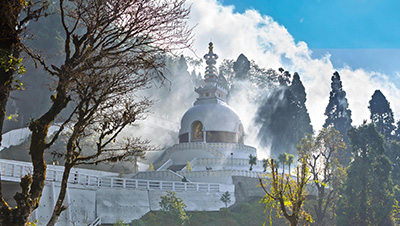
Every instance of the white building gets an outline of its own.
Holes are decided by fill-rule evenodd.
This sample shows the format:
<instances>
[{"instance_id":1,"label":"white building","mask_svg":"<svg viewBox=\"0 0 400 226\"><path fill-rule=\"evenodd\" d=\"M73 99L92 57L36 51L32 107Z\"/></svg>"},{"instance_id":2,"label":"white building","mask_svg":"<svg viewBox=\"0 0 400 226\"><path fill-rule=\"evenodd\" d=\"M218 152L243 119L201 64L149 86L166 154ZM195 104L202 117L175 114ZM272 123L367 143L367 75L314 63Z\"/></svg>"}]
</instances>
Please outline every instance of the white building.
<instances>
[{"instance_id":1,"label":"white building","mask_svg":"<svg viewBox=\"0 0 400 226\"><path fill-rule=\"evenodd\" d=\"M179 133L179 143L167 149L160 159L155 164L157 172L170 170L177 174L184 176L188 181L200 181L204 182L217 181L222 181L216 176L220 171L227 170L231 171L236 170L249 170L249 155L256 156L256 148L244 144L245 138L244 127L238 115L226 102L227 91L225 78L222 75L218 76L215 65L218 57L213 51L213 44L209 43L209 51L204 57L207 64L204 79L204 86L195 89L199 96L192 107L186 111L182 118ZM156 176L156 171L136 174L134 178L151 178L152 174ZM256 165L255 171L262 169L262 162ZM192 170L189 172L186 166L189 160ZM213 179L208 176L211 171L215 174ZM232 183L232 180L225 178L227 183ZM204 175L203 179L200 175Z\"/></svg>"},{"instance_id":2,"label":"white building","mask_svg":"<svg viewBox=\"0 0 400 226\"><path fill-rule=\"evenodd\" d=\"M174 191L188 206L187 211L215 211L225 206L220 200L223 193L227 192L231 193L231 206L238 200L243 200L249 197L263 195L261 189L256 189L257 173L263 170L261 161L257 161L253 171L249 171L249 155L256 156L256 148L245 145L245 134L241 120L232 108L227 105L226 100L227 91L226 86L226 81L222 76L218 76L215 65L218 57L213 51L213 46L210 42L208 53L204 56L207 64L203 86L195 90L199 95L193 106L182 117L179 133L179 142L165 151L158 161L154 163L156 171L144 171L122 177L116 174L92 170L73 169L70 176L65 203L68 208L63 213L57 225L87 225L112 224L118 220L122 220L128 223L133 219L137 219L152 210L159 210L160 195L165 195L167 191ZM43 224L47 222L50 216L59 191L63 167L59 166L49 166L46 178L46 185L44 189L39 208L33 213L32 220L36 219ZM12 202L12 196L18 188L18 181L24 175L32 171L32 167L30 163L6 160L0 160L0 171L5 191L10 191L8 202ZM191 170L187 169L187 162L190 162Z\"/></svg>"}]
</instances>

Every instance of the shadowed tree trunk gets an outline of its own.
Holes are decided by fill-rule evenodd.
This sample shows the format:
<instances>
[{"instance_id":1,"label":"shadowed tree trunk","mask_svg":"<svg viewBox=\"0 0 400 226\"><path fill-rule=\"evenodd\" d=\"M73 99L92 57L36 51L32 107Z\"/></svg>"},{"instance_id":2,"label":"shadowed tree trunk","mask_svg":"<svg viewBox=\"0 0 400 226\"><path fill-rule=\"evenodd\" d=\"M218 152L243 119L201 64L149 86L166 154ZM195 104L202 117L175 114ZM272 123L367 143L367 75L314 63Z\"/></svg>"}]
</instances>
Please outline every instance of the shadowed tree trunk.
<instances>
[{"instance_id":1,"label":"shadowed tree trunk","mask_svg":"<svg viewBox=\"0 0 400 226\"><path fill-rule=\"evenodd\" d=\"M2 0L0 3L0 91L0 143L2 140L1 136L3 124L6 117L6 107L9 96L13 88L14 76L18 69L22 67L21 61L19 57L23 47L20 42L21 38L21 33L25 30L25 26L29 21L36 20L42 16L47 7L47 1L43 1L39 0L35 1L7 0ZM0 225L14 226L15 225L25 225L34 209L37 208L38 204L44 184L45 172L46 167L43 160L43 156L32 156L32 161L34 169L33 176L28 175L22 178L20 184L22 191L15 194L14 198L17 204L16 208L11 208L5 201L1 191L1 177L0 180ZM33 146L34 150L31 149L31 153L41 152L40 144ZM38 133L35 133L35 137L38 137ZM22 18L20 16L24 14Z\"/></svg>"}]
</instances>

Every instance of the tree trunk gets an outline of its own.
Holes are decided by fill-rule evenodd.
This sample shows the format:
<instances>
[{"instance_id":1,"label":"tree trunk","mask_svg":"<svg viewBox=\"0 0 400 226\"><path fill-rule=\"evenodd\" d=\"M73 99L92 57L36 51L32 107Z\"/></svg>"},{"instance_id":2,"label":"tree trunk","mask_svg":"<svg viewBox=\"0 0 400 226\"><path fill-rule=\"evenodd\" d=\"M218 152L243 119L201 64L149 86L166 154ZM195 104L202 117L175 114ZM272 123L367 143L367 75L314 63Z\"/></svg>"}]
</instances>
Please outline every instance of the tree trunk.
<instances>
[{"instance_id":1,"label":"tree trunk","mask_svg":"<svg viewBox=\"0 0 400 226\"><path fill-rule=\"evenodd\" d=\"M16 28L18 17L22 9L22 1L16 0L2 0L0 3L0 58L1 61L7 61L10 55L16 58L19 58L19 51L18 47L19 43L19 37ZM13 77L15 70L12 63L11 65L4 64L3 68L0 65L0 145L2 140L2 131L3 125L6 115L6 107L8 98L12 88ZM0 225L7 225L11 226L16 225L25 225L20 219L23 209L11 209L9 205L5 201L2 195L1 174L0 177ZM17 192L16 197L21 197Z\"/></svg>"},{"instance_id":2,"label":"tree trunk","mask_svg":"<svg viewBox=\"0 0 400 226\"><path fill-rule=\"evenodd\" d=\"M323 224L324 216L325 218L323 211L323 200L325 196L325 186L324 188L321 184L318 188L318 202L316 208L316 222L315 222L317 226L322 226Z\"/></svg>"},{"instance_id":3,"label":"tree trunk","mask_svg":"<svg viewBox=\"0 0 400 226\"><path fill-rule=\"evenodd\" d=\"M19 57L19 44L20 42L18 32L16 26L17 26L19 14L21 13L22 7L22 1L18 0L2 0L0 4L0 47L0 60L5 61L8 61L8 56L12 55L15 59ZM13 76L15 72L14 64L9 65L5 62L4 62L4 66L0 66L0 135L2 134L2 128L6 113L6 106L9 95L12 88ZM0 136L0 144L2 139Z\"/></svg>"},{"instance_id":4,"label":"tree trunk","mask_svg":"<svg viewBox=\"0 0 400 226\"><path fill-rule=\"evenodd\" d=\"M290 226L298 226L298 221L295 216L291 215L293 216L291 216L288 218L287 219L289 220L290 224Z\"/></svg>"},{"instance_id":5,"label":"tree trunk","mask_svg":"<svg viewBox=\"0 0 400 226\"><path fill-rule=\"evenodd\" d=\"M68 180L72 166L71 164L65 164L65 166L59 194L58 198L51 217L48 223L47 222L47 226L54 226L58 220L60 215L66 208L63 204L63 202L65 198L66 192L67 190Z\"/></svg>"}]
</instances>

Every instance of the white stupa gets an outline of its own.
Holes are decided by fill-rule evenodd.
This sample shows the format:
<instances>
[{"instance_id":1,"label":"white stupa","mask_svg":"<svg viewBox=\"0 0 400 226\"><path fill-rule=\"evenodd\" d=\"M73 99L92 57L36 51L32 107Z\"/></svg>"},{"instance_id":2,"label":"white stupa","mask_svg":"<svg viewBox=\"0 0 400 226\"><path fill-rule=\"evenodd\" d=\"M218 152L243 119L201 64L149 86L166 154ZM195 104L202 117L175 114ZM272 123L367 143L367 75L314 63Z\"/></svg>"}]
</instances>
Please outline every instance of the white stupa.
<instances>
[{"instance_id":1,"label":"white stupa","mask_svg":"<svg viewBox=\"0 0 400 226\"><path fill-rule=\"evenodd\" d=\"M256 149L250 146L244 145L245 135L242 122L237 114L226 102L227 91L226 86L226 80L222 75L218 76L217 70L215 66L218 57L213 51L213 44L209 43L209 51L204 57L207 64L204 79L204 85L195 89L199 96L192 107L186 111L182 118L179 133L179 143L166 150L159 165L164 164L157 170L160 171L169 169L178 172L187 170L186 165L188 161L191 163L192 171L217 170L248 170L249 166L248 164L249 154L256 156Z\"/></svg>"}]
</instances>

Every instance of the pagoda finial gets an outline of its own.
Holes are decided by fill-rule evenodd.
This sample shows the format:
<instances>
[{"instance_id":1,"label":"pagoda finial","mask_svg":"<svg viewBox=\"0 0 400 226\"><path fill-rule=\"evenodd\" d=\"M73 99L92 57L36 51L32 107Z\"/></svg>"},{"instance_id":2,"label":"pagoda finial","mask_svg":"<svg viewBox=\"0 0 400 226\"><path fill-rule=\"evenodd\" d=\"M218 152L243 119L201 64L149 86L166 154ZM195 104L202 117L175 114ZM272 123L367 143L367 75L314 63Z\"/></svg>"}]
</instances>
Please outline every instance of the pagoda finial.
<instances>
[{"instance_id":1,"label":"pagoda finial","mask_svg":"<svg viewBox=\"0 0 400 226\"><path fill-rule=\"evenodd\" d=\"M206 83L211 82L215 82L218 76L216 66L215 68L216 62L216 61L218 58L217 54L213 53L213 44L211 41L209 44L209 52L203 56L206 61L207 66L206 68L205 75L205 79Z\"/></svg>"},{"instance_id":2,"label":"pagoda finial","mask_svg":"<svg viewBox=\"0 0 400 226\"><path fill-rule=\"evenodd\" d=\"M216 66L216 60L218 59L218 55L213 52L213 43L209 41L209 52L203 56L207 64L205 72L204 79L205 84L195 90L199 95L199 97L195 103L195 105L198 104L203 103L203 101L226 101L227 90L222 84L225 79L223 76L219 77L218 72Z\"/></svg>"}]
</instances>

